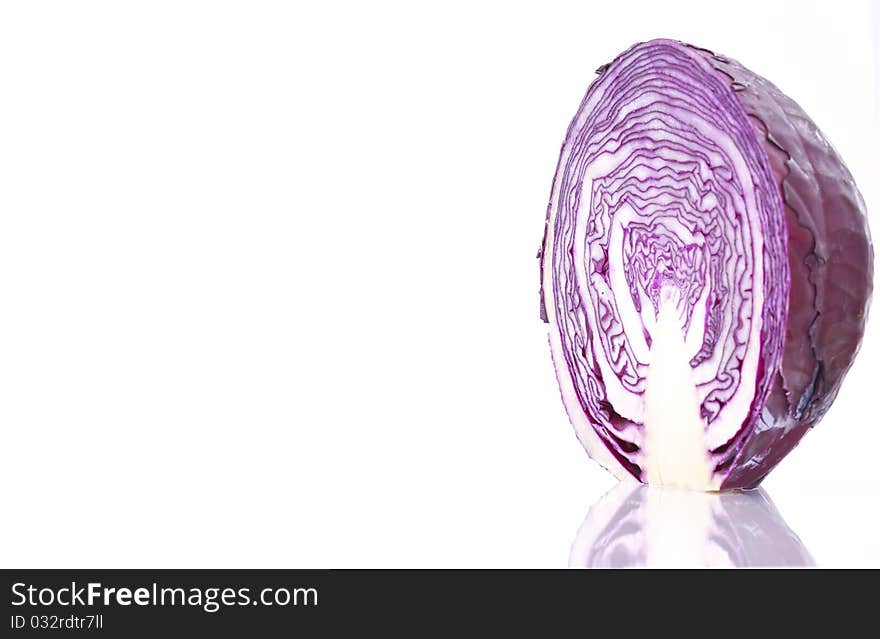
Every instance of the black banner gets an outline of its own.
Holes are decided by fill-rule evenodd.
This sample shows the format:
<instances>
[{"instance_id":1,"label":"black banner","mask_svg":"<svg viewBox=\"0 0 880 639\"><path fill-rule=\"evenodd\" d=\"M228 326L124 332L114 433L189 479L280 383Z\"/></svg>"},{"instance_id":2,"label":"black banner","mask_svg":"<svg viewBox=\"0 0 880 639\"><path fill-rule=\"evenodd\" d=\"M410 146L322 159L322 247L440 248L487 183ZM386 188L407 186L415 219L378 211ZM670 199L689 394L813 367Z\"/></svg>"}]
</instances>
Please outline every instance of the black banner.
<instances>
[{"instance_id":1,"label":"black banner","mask_svg":"<svg viewBox=\"0 0 880 639\"><path fill-rule=\"evenodd\" d=\"M671 609L705 610L742 599L743 592L790 589L799 584L802 590L812 589L803 602L821 602L812 577L801 571L778 572L770 578L769 571L678 571L680 575L670 581L670 571L466 570L220 570L2 570L4 612L0 637L109 637L244 636L336 636L356 630L374 633L393 630L417 637L429 630L469 634L478 630L494 635L503 627L547 637L551 628L582 624L584 631L599 622L615 622L631 629L646 609L664 599L679 602ZM763 601L776 601L756 597L749 606L757 614Z\"/></svg>"}]
</instances>

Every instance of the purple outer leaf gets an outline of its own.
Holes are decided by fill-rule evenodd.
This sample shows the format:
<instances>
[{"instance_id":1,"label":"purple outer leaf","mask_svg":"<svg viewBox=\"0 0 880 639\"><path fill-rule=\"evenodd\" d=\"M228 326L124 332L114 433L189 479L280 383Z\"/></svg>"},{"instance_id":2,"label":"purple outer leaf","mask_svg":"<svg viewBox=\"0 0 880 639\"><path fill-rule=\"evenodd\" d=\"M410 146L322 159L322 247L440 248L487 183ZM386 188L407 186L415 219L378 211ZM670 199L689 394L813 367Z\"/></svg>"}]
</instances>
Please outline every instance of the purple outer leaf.
<instances>
[{"instance_id":1,"label":"purple outer leaf","mask_svg":"<svg viewBox=\"0 0 880 639\"><path fill-rule=\"evenodd\" d=\"M753 122L771 162L782 193L787 225L790 275L789 314L782 365L755 431L740 453L722 488L755 487L823 416L835 398L861 344L872 292L873 253L864 202L847 167L804 110L774 85L731 59L701 50L719 72L726 76Z\"/></svg>"}]
</instances>

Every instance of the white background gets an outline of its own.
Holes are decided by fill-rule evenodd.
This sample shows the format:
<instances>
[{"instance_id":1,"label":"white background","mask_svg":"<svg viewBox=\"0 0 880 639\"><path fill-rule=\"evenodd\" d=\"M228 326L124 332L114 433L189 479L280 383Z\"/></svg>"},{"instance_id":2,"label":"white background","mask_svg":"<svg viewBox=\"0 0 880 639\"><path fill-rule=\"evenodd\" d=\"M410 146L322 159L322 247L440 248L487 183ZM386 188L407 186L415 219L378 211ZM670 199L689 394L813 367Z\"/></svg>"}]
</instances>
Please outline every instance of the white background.
<instances>
[{"instance_id":1,"label":"white background","mask_svg":"<svg viewBox=\"0 0 880 639\"><path fill-rule=\"evenodd\" d=\"M537 308L537 250L560 143L595 69L634 42L660 36L679 38L730 55L776 83L803 106L845 158L867 201L875 234L879 232L877 3L742 2L723 8L706 3L581 2L314 3L149 2L3 3L0 25L0 566L195 567L565 566L576 531L591 504L615 484L579 447L561 405ZM829 415L763 484L781 513L821 566L880 566L877 482L880 429L877 386L880 339L876 308L863 349Z\"/></svg>"}]
</instances>

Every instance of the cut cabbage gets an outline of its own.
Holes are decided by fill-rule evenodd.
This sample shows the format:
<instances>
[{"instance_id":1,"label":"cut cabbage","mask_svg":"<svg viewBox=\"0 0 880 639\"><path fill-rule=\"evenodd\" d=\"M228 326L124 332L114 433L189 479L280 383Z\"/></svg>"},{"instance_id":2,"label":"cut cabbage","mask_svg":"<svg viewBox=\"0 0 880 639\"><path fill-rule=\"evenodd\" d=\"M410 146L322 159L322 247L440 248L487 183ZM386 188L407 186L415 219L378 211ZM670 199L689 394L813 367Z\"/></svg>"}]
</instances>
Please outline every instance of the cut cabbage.
<instances>
[{"instance_id":1,"label":"cut cabbage","mask_svg":"<svg viewBox=\"0 0 880 639\"><path fill-rule=\"evenodd\" d=\"M863 201L843 161L800 107L769 82L728 58L674 40L656 40L635 45L599 70L569 128L553 184L541 251L541 316L549 325L549 342L563 401L578 438L592 457L619 477L632 476L642 482L704 490L754 488L828 410L860 345L872 290L873 254Z\"/></svg>"}]
</instances>

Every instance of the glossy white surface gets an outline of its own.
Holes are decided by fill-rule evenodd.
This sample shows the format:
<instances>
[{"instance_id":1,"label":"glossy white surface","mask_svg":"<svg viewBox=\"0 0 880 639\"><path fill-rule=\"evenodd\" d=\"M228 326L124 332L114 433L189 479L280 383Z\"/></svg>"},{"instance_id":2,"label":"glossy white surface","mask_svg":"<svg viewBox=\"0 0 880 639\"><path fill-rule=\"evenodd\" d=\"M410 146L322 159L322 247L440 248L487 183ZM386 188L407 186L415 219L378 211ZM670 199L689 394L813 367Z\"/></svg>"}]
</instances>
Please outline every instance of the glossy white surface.
<instances>
[{"instance_id":1,"label":"glossy white surface","mask_svg":"<svg viewBox=\"0 0 880 639\"><path fill-rule=\"evenodd\" d=\"M586 458L563 411L538 310L537 252L560 142L596 67L636 41L663 35L715 48L773 80L805 108L846 160L865 197L875 234L879 237L877 3L743 2L721 10L700 2L448 2L431 6L405 2L250 3L156 1L147 3L88 2L4 3L0 8L0 458L0 566L82 567L566 566L574 534L592 504L614 485L614 478ZM831 412L764 485L819 566L880 566L877 459L880 443L877 382L880 318L872 317L864 346Z\"/></svg>"},{"instance_id":2,"label":"glossy white surface","mask_svg":"<svg viewBox=\"0 0 880 639\"><path fill-rule=\"evenodd\" d=\"M786 524L764 489L744 492L708 493L643 486L634 482L621 482L591 507L573 542L568 565L574 568L657 568L680 567L707 568L763 567L813 567L814 560L799 538Z\"/></svg>"}]
</instances>

